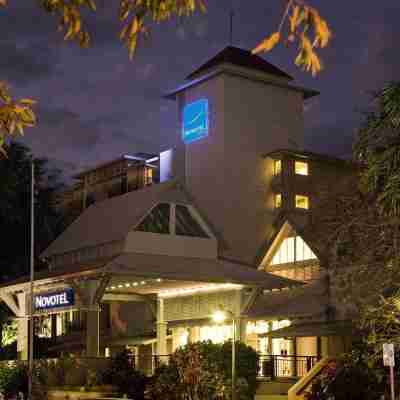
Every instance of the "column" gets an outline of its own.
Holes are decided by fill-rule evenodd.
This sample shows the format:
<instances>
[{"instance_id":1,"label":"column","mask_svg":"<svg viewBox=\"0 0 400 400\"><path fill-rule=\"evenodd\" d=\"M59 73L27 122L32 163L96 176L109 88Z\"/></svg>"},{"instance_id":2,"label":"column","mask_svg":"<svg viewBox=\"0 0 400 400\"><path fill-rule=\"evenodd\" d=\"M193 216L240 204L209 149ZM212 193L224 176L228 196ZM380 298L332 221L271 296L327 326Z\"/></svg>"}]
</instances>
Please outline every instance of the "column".
<instances>
[{"instance_id":1,"label":"column","mask_svg":"<svg viewBox=\"0 0 400 400\"><path fill-rule=\"evenodd\" d=\"M158 299L157 310L157 352L160 357L160 355L164 356L168 354L167 351L167 323L164 318L164 299Z\"/></svg>"},{"instance_id":2,"label":"column","mask_svg":"<svg viewBox=\"0 0 400 400\"><path fill-rule=\"evenodd\" d=\"M245 318L239 317L237 318L236 319L236 332L235 334L236 340L242 342L246 344L247 334L246 329L247 331L247 321Z\"/></svg>"},{"instance_id":3,"label":"column","mask_svg":"<svg viewBox=\"0 0 400 400\"><path fill-rule=\"evenodd\" d=\"M21 360L28 360L29 338L29 321L27 311L26 293L20 293L16 296L18 297L18 302L19 312L17 316L17 348L18 358Z\"/></svg>"},{"instance_id":4,"label":"column","mask_svg":"<svg viewBox=\"0 0 400 400\"><path fill-rule=\"evenodd\" d=\"M87 311L86 326L86 357L99 357L99 310L92 309Z\"/></svg>"}]
</instances>

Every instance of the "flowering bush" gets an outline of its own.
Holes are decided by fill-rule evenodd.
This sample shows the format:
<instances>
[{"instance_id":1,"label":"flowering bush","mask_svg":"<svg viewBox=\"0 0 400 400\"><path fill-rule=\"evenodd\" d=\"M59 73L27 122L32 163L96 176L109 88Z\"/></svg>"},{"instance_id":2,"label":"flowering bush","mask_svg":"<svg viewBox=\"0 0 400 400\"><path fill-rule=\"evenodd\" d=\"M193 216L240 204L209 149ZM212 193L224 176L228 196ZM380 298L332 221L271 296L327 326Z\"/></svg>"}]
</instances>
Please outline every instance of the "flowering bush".
<instances>
[{"instance_id":1,"label":"flowering bush","mask_svg":"<svg viewBox=\"0 0 400 400\"><path fill-rule=\"evenodd\" d=\"M170 360L169 364L161 367L156 373L153 383L150 388L149 393L152 399L175 400L181 399L186 400L226 400L231 398L231 341L223 344L214 344L210 342L201 342L188 345L175 351ZM236 386L238 398L245 400L254 398L257 385L256 377L257 375L258 357L255 351L242 343L237 343L236 347L238 363L237 368L237 382Z\"/></svg>"},{"instance_id":2,"label":"flowering bush","mask_svg":"<svg viewBox=\"0 0 400 400\"><path fill-rule=\"evenodd\" d=\"M383 392L383 382L376 373L360 355L354 352L344 356L337 362L333 362L329 363L318 377L313 382L310 391L305 394L305 400L376 400L380 399Z\"/></svg>"}]
</instances>

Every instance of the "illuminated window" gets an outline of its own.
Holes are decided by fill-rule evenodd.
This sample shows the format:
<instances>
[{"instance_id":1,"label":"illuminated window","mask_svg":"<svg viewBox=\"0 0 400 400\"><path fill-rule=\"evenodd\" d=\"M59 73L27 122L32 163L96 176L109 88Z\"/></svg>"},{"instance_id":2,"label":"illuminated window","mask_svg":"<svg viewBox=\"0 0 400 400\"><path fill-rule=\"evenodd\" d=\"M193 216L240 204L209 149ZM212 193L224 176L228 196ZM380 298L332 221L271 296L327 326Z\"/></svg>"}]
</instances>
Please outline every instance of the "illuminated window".
<instances>
[{"instance_id":1,"label":"illuminated window","mask_svg":"<svg viewBox=\"0 0 400 400\"><path fill-rule=\"evenodd\" d=\"M282 195L280 194L275 194L274 197L274 208L280 208L282 205Z\"/></svg>"},{"instance_id":2,"label":"illuminated window","mask_svg":"<svg viewBox=\"0 0 400 400\"><path fill-rule=\"evenodd\" d=\"M296 208L307 209L309 209L309 198L306 196L300 195L296 195L295 198L295 204Z\"/></svg>"},{"instance_id":3,"label":"illuminated window","mask_svg":"<svg viewBox=\"0 0 400 400\"><path fill-rule=\"evenodd\" d=\"M295 236L284 239L279 249L275 254L271 262L271 265L275 265L289 263L293 263L297 261L303 261L317 258L313 252L303 239L299 236Z\"/></svg>"},{"instance_id":4,"label":"illuminated window","mask_svg":"<svg viewBox=\"0 0 400 400\"><path fill-rule=\"evenodd\" d=\"M209 340L214 343L222 343L232 338L232 329L231 325L215 325L213 326L204 326L200 327L200 341L207 341Z\"/></svg>"},{"instance_id":5,"label":"illuminated window","mask_svg":"<svg viewBox=\"0 0 400 400\"><path fill-rule=\"evenodd\" d=\"M282 168L282 164L281 160L274 160L273 174L276 175L282 174L281 173Z\"/></svg>"},{"instance_id":6,"label":"illuminated window","mask_svg":"<svg viewBox=\"0 0 400 400\"><path fill-rule=\"evenodd\" d=\"M308 175L308 164L307 162L295 161L295 173L299 175Z\"/></svg>"},{"instance_id":7,"label":"illuminated window","mask_svg":"<svg viewBox=\"0 0 400 400\"><path fill-rule=\"evenodd\" d=\"M145 171L145 175L144 177L145 181L145 185L151 185L153 182L153 169L151 168L146 168Z\"/></svg>"}]
</instances>

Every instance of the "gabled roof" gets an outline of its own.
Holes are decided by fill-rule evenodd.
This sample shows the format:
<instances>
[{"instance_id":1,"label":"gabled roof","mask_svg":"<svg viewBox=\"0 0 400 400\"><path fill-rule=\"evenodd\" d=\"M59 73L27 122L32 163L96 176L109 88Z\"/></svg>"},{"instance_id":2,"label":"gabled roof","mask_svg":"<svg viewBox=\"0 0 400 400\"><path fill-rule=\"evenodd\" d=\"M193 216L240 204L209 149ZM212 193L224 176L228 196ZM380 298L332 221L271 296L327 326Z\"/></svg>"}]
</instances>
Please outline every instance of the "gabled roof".
<instances>
[{"instance_id":1,"label":"gabled roof","mask_svg":"<svg viewBox=\"0 0 400 400\"><path fill-rule=\"evenodd\" d=\"M139 190L127 193L123 195L114 197L92 205L88 208L42 253L41 257L49 257L57 254L61 254L80 249L104 244L124 240L127 234L156 203L163 202L176 202L186 204L190 203L184 191L173 180L168 182L152 185Z\"/></svg>"},{"instance_id":2,"label":"gabled roof","mask_svg":"<svg viewBox=\"0 0 400 400\"><path fill-rule=\"evenodd\" d=\"M264 260L267 258L271 260L275 252L274 249L276 242L281 242L281 240L285 238L290 230L294 230L296 234L302 237L302 238L321 262L323 255L320 248L316 244L306 225L305 226L301 224L296 222L294 218L288 215L282 215L275 225L275 230L271 237L269 237L265 243L260 251L255 263L259 265L259 269L264 268Z\"/></svg>"},{"instance_id":3,"label":"gabled roof","mask_svg":"<svg viewBox=\"0 0 400 400\"><path fill-rule=\"evenodd\" d=\"M204 72L208 71L213 68L225 63L230 64L263 72L278 77L293 80L293 78L285 72L277 67L271 64L259 56L253 54L247 50L231 46L228 46L208 61L202 65L189 75L188 75L186 79L192 79L197 77Z\"/></svg>"}]
</instances>

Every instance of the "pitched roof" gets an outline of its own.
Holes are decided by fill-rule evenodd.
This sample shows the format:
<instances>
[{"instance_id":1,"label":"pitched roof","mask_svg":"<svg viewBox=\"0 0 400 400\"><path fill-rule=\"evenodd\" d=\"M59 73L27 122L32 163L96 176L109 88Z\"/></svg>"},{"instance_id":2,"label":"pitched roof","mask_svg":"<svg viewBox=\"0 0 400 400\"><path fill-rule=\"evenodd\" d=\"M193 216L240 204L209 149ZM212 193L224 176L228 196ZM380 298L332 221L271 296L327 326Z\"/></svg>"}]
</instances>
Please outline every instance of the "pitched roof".
<instances>
[{"instance_id":1,"label":"pitched roof","mask_svg":"<svg viewBox=\"0 0 400 400\"><path fill-rule=\"evenodd\" d=\"M250 308L247 314L248 318L290 318L310 316L324 316L327 310L329 303L326 281L323 279L310 283L297 289L278 292L272 292L261 295L256 299L254 303Z\"/></svg>"},{"instance_id":2,"label":"pitched roof","mask_svg":"<svg viewBox=\"0 0 400 400\"><path fill-rule=\"evenodd\" d=\"M277 67L271 64L259 56L253 54L247 50L231 46L228 46L208 61L202 65L189 75L188 75L186 79L192 79L209 70L221 64L227 63L238 66L255 70L289 80L293 80L293 78L285 72Z\"/></svg>"},{"instance_id":3,"label":"pitched roof","mask_svg":"<svg viewBox=\"0 0 400 400\"><path fill-rule=\"evenodd\" d=\"M173 181L158 184L147 187L140 190L127 193L123 195L114 197L92 205L88 208L54 241L50 245L41 255L43 257L49 257L53 255L60 254L80 249L118 241L124 240L129 230L133 228L152 206L160 202L177 202L188 204L189 200L183 190L179 188L177 183Z\"/></svg>"},{"instance_id":4,"label":"pitched roof","mask_svg":"<svg viewBox=\"0 0 400 400\"><path fill-rule=\"evenodd\" d=\"M119 274L123 276L127 275L150 279L155 278L161 278L167 280L173 280L201 282L224 283L230 283L254 286L258 286L267 289L287 288L287 287L303 285L301 283L288 279L280 277L264 271L260 271L251 266L240 263L219 258L215 259L192 258L188 257L130 253L123 253L123 254L109 262L105 267L108 272L112 272L115 275Z\"/></svg>"}]
</instances>

